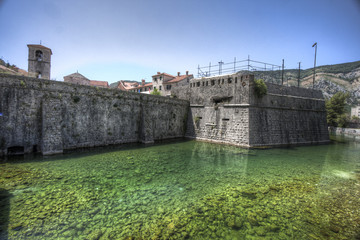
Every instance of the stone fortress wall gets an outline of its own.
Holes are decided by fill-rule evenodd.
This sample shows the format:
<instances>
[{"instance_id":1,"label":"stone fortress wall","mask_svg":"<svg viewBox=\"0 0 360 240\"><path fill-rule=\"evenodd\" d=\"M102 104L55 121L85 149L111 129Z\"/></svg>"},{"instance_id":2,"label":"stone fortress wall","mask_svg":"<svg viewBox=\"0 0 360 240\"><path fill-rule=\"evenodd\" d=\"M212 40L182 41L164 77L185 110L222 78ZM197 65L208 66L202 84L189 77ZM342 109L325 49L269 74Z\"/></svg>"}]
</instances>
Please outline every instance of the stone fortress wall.
<instances>
[{"instance_id":1,"label":"stone fortress wall","mask_svg":"<svg viewBox=\"0 0 360 240\"><path fill-rule=\"evenodd\" d=\"M267 94L259 99L254 93L254 75L235 74L197 79L192 79L187 87L179 88L173 91L175 96L190 100L190 112L189 116L187 136L192 138L249 147L274 146L325 143L329 142L329 137L326 119L325 102L321 91L294 87L289 87L266 83L268 90Z\"/></svg>"},{"instance_id":2,"label":"stone fortress wall","mask_svg":"<svg viewBox=\"0 0 360 240\"><path fill-rule=\"evenodd\" d=\"M260 99L254 93L254 75L234 74L190 80L188 85L175 87L172 92L178 99L122 91L33 78L0 74L0 156L20 152L41 152L45 154L60 153L68 149L134 142L152 143L157 140L185 137L249 147L328 143L329 139L324 99L321 91L294 87L288 87L267 83L268 93Z\"/></svg>"},{"instance_id":3,"label":"stone fortress wall","mask_svg":"<svg viewBox=\"0 0 360 240\"><path fill-rule=\"evenodd\" d=\"M15 153L22 153L41 152L45 154L61 153L65 150L86 147L102 146L106 145L135 142L151 143L157 140L172 138L183 137L186 129L186 123L189 106L188 101L116 90L99 88L90 86L80 86L75 84L25 77L0 74L0 156Z\"/></svg>"}]
</instances>

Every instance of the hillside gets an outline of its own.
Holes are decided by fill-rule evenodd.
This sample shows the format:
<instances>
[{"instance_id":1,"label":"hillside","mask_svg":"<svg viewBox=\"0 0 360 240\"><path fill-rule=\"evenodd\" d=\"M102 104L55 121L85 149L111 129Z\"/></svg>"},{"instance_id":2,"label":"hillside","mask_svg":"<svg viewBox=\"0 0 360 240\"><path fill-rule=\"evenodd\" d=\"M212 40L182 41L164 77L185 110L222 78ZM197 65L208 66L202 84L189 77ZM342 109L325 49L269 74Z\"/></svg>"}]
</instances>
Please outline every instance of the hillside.
<instances>
[{"instance_id":1,"label":"hillside","mask_svg":"<svg viewBox=\"0 0 360 240\"><path fill-rule=\"evenodd\" d=\"M6 62L4 60L0 58L0 73L3 73L15 75L23 75L27 76L27 71L26 71L8 63L4 63Z\"/></svg>"},{"instance_id":2,"label":"hillside","mask_svg":"<svg viewBox=\"0 0 360 240\"><path fill-rule=\"evenodd\" d=\"M348 101L350 105L356 105L360 104L360 61L354 62L341 64L320 66L316 68L315 89L321 89L326 97L330 97L337 92L347 92L351 95ZM281 84L281 71L256 71L254 73L256 78L261 78L266 81ZM312 88L313 82L313 68L300 70L300 86L303 87ZM298 69L288 69L284 71L284 85L294 86L298 86Z\"/></svg>"}]
</instances>

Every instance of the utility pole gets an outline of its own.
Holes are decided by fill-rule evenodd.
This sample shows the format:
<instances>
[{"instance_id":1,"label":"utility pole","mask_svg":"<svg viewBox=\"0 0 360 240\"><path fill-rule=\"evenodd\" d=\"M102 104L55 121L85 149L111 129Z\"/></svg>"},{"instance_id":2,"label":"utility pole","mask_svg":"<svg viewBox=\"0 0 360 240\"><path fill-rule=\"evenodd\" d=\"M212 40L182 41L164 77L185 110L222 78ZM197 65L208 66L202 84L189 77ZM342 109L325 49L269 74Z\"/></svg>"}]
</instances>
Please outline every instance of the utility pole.
<instances>
[{"instance_id":1,"label":"utility pole","mask_svg":"<svg viewBox=\"0 0 360 240\"><path fill-rule=\"evenodd\" d=\"M282 61L282 84L283 86L284 76L284 58Z\"/></svg>"},{"instance_id":2,"label":"utility pole","mask_svg":"<svg viewBox=\"0 0 360 240\"><path fill-rule=\"evenodd\" d=\"M298 75L298 88L300 85L300 66L301 62L299 62L299 66Z\"/></svg>"},{"instance_id":3,"label":"utility pole","mask_svg":"<svg viewBox=\"0 0 360 240\"><path fill-rule=\"evenodd\" d=\"M315 75L316 61L317 47L317 42L315 42L312 47L315 47L315 51L314 64L313 80L313 87L314 89L315 79Z\"/></svg>"}]
</instances>

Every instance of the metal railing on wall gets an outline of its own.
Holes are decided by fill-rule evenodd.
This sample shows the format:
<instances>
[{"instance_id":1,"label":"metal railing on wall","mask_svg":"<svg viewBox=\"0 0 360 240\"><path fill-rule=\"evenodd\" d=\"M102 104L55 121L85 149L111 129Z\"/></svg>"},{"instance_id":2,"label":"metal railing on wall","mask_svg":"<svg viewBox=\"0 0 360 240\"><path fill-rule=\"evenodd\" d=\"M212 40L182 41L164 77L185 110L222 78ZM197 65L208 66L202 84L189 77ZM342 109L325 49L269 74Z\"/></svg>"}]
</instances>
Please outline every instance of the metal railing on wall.
<instances>
[{"instance_id":1,"label":"metal railing on wall","mask_svg":"<svg viewBox=\"0 0 360 240\"><path fill-rule=\"evenodd\" d=\"M218 75L229 74L235 73L241 71L250 71L254 73L254 75L261 76L261 72L266 71L274 71L274 74L278 75L279 80L280 79L282 70L282 66L264 62L252 60L248 56L248 59L237 61L235 57L233 62L225 63L221 61L214 65L210 62L208 66L202 66L198 65L198 78L204 77L216 76Z\"/></svg>"}]
</instances>

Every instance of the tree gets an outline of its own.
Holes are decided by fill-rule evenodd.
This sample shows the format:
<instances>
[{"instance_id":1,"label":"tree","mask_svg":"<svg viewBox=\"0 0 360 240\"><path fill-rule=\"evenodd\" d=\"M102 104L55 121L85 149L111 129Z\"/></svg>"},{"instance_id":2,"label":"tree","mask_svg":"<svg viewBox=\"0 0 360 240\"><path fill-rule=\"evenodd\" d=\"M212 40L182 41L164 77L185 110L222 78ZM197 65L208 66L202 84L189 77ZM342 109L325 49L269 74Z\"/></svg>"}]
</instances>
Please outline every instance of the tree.
<instances>
[{"instance_id":1,"label":"tree","mask_svg":"<svg viewBox=\"0 0 360 240\"><path fill-rule=\"evenodd\" d=\"M327 122L329 126L340 127L345 127L346 125L347 117L345 111L346 100L349 96L349 94L347 93L339 92L332 96L333 97L326 101L327 121Z\"/></svg>"},{"instance_id":2,"label":"tree","mask_svg":"<svg viewBox=\"0 0 360 240\"><path fill-rule=\"evenodd\" d=\"M160 96L161 94L160 90L159 92L155 87L154 89L151 93L152 95L156 95Z\"/></svg>"}]
</instances>

